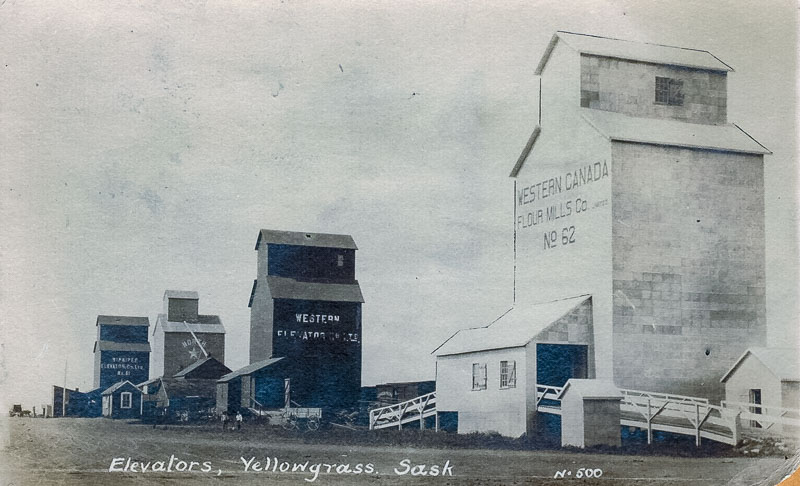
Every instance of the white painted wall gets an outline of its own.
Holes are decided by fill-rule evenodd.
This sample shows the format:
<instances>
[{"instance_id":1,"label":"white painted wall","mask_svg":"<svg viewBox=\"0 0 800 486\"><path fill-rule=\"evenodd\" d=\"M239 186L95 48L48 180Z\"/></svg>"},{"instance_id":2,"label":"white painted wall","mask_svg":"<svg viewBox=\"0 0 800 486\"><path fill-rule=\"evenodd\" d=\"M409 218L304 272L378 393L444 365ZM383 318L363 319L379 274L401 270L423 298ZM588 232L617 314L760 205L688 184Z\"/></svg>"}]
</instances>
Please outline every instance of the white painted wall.
<instances>
[{"instance_id":1,"label":"white painted wall","mask_svg":"<svg viewBox=\"0 0 800 486\"><path fill-rule=\"evenodd\" d=\"M749 389L762 389L762 405L781 407L781 387L780 380L765 366L756 358L752 354L748 354L741 364L730 376L725 384L725 396L727 401L745 403L749 402Z\"/></svg>"},{"instance_id":2,"label":"white painted wall","mask_svg":"<svg viewBox=\"0 0 800 486\"><path fill-rule=\"evenodd\" d=\"M749 389L761 389L762 399L762 405L768 407L783 407L781 382L775 375L752 354L748 354L740 365L731 375L725 383L725 398L727 402L749 403ZM750 427L750 421L742 420L743 427ZM781 429L780 425L776 425L771 428L777 431Z\"/></svg>"},{"instance_id":3,"label":"white painted wall","mask_svg":"<svg viewBox=\"0 0 800 486\"><path fill-rule=\"evenodd\" d=\"M596 377L612 379L613 375L612 321L611 196L612 185L611 144L580 117L580 62L579 55L559 41L542 75L542 131L516 179L515 189L516 265L516 305L554 300L589 293L593 298L593 313ZM573 180L575 171L597 163L608 173L596 181L567 189L567 172ZM545 197L525 197L525 189L556 178L561 178L561 191L550 193ZM544 234L556 231L557 239L555 246L545 248ZM575 239L572 243L562 244L565 230ZM586 210L577 212L575 204L587 200ZM547 210L554 207L558 218L547 218Z\"/></svg>"},{"instance_id":4,"label":"white painted wall","mask_svg":"<svg viewBox=\"0 0 800 486\"><path fill-rule=\"evenodd\" d=\"M800 409L800 382L796 381L786 381L781 383L782 395L782 407L787 408Z\"/></svg>"},{"instance_id":5,"label":"white painted wall","mask_svg":"<svg viewBox=\"0 0 800 486\"><path fill-rule=\"evenodd\" d=\"M437 407L439 411L458 411L458 433L483 432L497 432L505 436L518 437L526 432L526 363L525 348L521 347L437 357L437 375L436 379ZM503 360L516 362L516 388L500 389L500 364ZM487 388L483 390L472 390L472 363L485 363L487 367Z\"/></svg>"},{"instance_id":6,"label":"white painted wall","mask_svg":"<svg viewBox=\"0 0 800 486\"><path fill-rule=\"evenodd\" d=\"M573 392L567 394L561 402L561 406L562 416L561 414L562 427L561 442L562 446L585 447L584 418L584 413L583 398L578 394ZM564 426L564 424L569 424L569 426Z\"/></svg>"},{"instance_id":7,"label":"white painted wall","mask_svg":"<svg viewBox=\"0 0 800 486\"><path fill-rule=\"evenodd\" d=\"M545 128L553 132L568 130L574 127L580 112L580 80L581 68L580 55L562 42L558 41L541 75L541 125L544 133Z\"/></svg>"}]
</instances>

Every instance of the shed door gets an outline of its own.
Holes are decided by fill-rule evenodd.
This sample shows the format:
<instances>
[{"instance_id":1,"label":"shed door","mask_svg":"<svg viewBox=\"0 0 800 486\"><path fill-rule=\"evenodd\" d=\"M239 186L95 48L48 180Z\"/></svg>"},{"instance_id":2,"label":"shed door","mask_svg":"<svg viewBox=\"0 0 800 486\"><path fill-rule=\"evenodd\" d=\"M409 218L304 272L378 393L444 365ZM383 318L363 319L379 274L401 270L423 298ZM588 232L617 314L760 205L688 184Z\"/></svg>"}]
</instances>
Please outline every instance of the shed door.
<instances>
[{"instance_id":1,"label":"shed door","mask_svg":"<svg viewBox=\"0 0 800 486\"><path fill-rule=\"evenodd\" d=\"M762 405L762 393L761 389L749 389L749 403L756 405ZM750 407L750 412L754 414L761 414L763 409L759 406ZM761 428L761 424L756 421L751 421L750 427Z\"/></svg>"}]
</instances>

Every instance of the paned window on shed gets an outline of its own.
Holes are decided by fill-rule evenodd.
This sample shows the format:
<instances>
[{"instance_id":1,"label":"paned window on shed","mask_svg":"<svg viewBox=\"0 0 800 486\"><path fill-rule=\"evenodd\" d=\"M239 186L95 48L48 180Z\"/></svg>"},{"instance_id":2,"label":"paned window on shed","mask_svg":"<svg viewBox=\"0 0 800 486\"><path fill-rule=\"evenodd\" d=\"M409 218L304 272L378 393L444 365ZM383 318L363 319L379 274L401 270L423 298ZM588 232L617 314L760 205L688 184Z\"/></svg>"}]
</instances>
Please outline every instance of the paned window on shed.
<instances>
[{"instance_id":1,"label":"paned window on shed","mask_svg":"<svg viewBox=\"0 0 800 486\"><path fill-rule=\"evenodd\" d=\"M337 266L339 267L343 267L344 265L344 255L342 254L338 254L337 257Z\"/></svg>"},{"instance_id":2,"label":"paned window on shed","mask_svg":"<svg viewBox=\"0 0 800 486\"><path fill-rule=\"evenodd\" d=\"M676 79L664 77L655 77L655 103L677 106L682 106L684 101L683 88L683 81Z\"/></svg>"},{"instance_id":3,"label":"paned window on shed","mask_svg":"<svg viewBox=\"0 0 800 486\"><path fill-rule=\"evenodd\" d=\"M485 363L473 363L472 368L472 390L485 390L487 387L487 368Z\"/></svg>"},{"instance_id":4,"label":"paned window on shed","mask_svg":"<svg viewBox=\"0 0 800 486\"><path fill-rule=\"evenodd\" d=\"M132 393L130 392L123 392L120 394L121 402L121 408L123 408L127 409L132 408Z\"/></svg>"},{"instance_id":5,"label":"paned window on shed","mask_svg":"<svg viewBox=\"0 0 800 486\"><path fill-rule=\"evenodd\" d=\"M515 388L516 384L516 361L500 361L500 388Z\"/></svg>"}]
</instances>

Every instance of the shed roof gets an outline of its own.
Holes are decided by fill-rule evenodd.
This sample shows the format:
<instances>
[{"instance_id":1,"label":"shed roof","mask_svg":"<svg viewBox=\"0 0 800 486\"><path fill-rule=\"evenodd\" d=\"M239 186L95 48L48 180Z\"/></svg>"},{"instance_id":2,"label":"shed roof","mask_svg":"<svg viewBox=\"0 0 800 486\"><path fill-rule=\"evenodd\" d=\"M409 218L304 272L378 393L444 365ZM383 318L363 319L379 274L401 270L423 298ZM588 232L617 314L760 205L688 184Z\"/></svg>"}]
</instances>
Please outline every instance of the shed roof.
<instances>
[{"instance_id":1,"label":"shed roof","mask_svg":"<svg viewBox=\"0 0 800 486\"><path fill-rule=\"evenodd\" d=\"M772 153L736 124L714 125L690 123L669 119L635 117L615 112L585 108L581 109L582 118L601 135L609 140L615 141L679 147L761 155ZM510 173L510 177L516 177L526 161L542 129L537 125Z\"/></svg>"},{"instance_id":2,"label":"shed roof","mask_svg":"<svg viewBox=\"0 0 800 486\"><path fill-rule=\"evenodd\" d=\"M259 249L261 243L289 245L296 246L326 247L331 248L352 249L356 251L357 247L353 239L350 235L338 234L314 233L284 231L265 229L261 229L256 243L255 250Z\"/></svg>"},{"instance_id":3,"label":"shed roof","mask_svg":"<svg viewBox=\"0 0 800 486\"><path fill-rule=\"evenodd\" d=\"M748 356L753 356L765 366L769 369L772 374L781 381L800 381L800 349L794 348L780 348L754 347L746 350L723 377L719 380L724 384L740 366L745 361Z\"/></svg>"},{"instance_id":4,"label":"shed roof","mask_svg":"<svg viewBox=\"0 0 800 486\"><path fill-rule=\"evenodd\" d=\"M189 397L216 398L216 380L212 379L185 379L161 378L162 388L168 399L184 398Z\"/></svg>"},{"instance_id":5,"label":"shed roof","mask_svg":"<svg viewBox=\"0 0 800 486\"><path fill-rule=\"evenodd\" d=\"M151 350L150 344L147 342L130 343L107 341L100 340L102 341L96 341L94 347L94 353L98 350L103 351L119 351L142 352L150 352Z\"/></svg>"},{"instance_id":6,"label":"shed roof","mask_svg":"<svg viewBox=\"0 0 800 486\"><path fill-rule=\"evenodd\" d=\"M191 300L199 300L198 292L194 291L174 290L166 290L164 294L164 298L186 299Z\"/></svg>"},{"instance_id":7,"label":"shed roof","mask_svg":"<svg viewBox=\"0 0 800 486\"><path fill-rule=\"evenodd\" d=\"M615 386L613 382L608 380L588 379L569 379L559 394L557 398L562 399L569 389L572 393L576 393L583 398L594 399L622 398L622 392Z\"/></svg>"},{"instance_id":8,"label":"shed roof","mask_svg":"<svg viewBox=\"0 0 800 486\"><path fill-rule=\"evenodd\" d=\"M421 380L419 381L395 382L390 382L373 385L373 386L378 387L391 387L404 386L415 385L435 383L435 380Z\"/></svg>"},{"instance_id":9,"label":"shed roof","mask_svg":"<svg viewBox=\"0 0 800 486\"><path fill-rule=\"evenodd\" d=\"M437 356L460 354L472 352L525 346L551 324L570 312L588 299L589 295L575 297L538 304L513 308L502 315L492 323L486 326L458 331L433 352Z\"/></svg>"},{"instance_id":10,"label":"shed roof","mask_svg":"<svg viewBox=\"0 0 800 486\"><path fill-rule=\"evenodd\" d=\"M168 321L166 314L159 314L154 329L154 334L159 327L166 333L174 332L176 333L181 332L185 333L190 331L196 333L201 333L224 334L226 331L220 320L219 316L213 315L198 315L197 322L173 321Z\"/></svg>"},{"instance_id":11,"label":"shed roof","mask_svg":"<svg viewBox=\"0 0 800 486\"><path fill-rule=\"evenodd\" d=\"M217 382L227 382L237 377L251 374L262 369L272 365L284 359L282 356L277 358L272 358L256 362L227 374L221 377Z\"/></svg>"},{"instance_id":12,"label":"shed roof","mask_svg":"<svg viewBox=\"0 0 800 486\"><path fill-rule=\"evenodd\" d=\"M102 395L108 395L113 393L122 388L127 384L128 385L137 391L141 392L134 384L127 380L126 380L115 383L108 388L102 392Z\"/></svg>"},{"instance_id":13,"label":"shed roof","mask_svg":"<svg viewBox=\"0 0 800 486\"><path fill-rule=\"evenodd\" d=\"M153 378L137 384L135 386L140 389L145 386L148 385L152 384L159 381L162 377L157 377Z\"/></svg>"},{"instance_id":14,"label":"shed roof","mask_svg":"<svg viewBox=\"0 0 800 486\"><path fill-rule=\"evenodd\" d=\"M103 325L128 326L149 326L149 317L121 316L97 315L96 326Z\"/></svg>"},{"instance_id":15,"label":"shed roof","mask_svg":"<svg viewBox=\"0 0 800 486\"><path fill-rule=\"evenodd\" d=\"M771 152L735 124L714 125L691 123L669 119L635 117L615 112L583 108L582 117L603 136L611 140L703 149L755 154L770 154Z\"/></svg>"},{"instance_id":16,"label":"shed roof","mask_svg":"<svg viewBox=\"0 0 800 486\"><path fill-rule=\"evenodd\" d=\"M302 282L288 277L267 276L266 279L272 298L279 299L314 300L341 302L364 302L360 287L357 281L351 284L334 283Z\"/></svg>"},{"instance_id":17,"label":"shed roof","mask_svg":"<svg viewBox=\"0 0 800 486\"><path fill-rule=\"evenodd\" d=\"M725 63L709 52L704 50L624 40L600 36L561 31L557 31L553 36L537 66L535 74L541 75L548 60L558 41L562 41L574 50L581 54L593 55L651 63L672 65L690 68L719 71L733 71L732 67Z\"/></svg>"}]
</instances>

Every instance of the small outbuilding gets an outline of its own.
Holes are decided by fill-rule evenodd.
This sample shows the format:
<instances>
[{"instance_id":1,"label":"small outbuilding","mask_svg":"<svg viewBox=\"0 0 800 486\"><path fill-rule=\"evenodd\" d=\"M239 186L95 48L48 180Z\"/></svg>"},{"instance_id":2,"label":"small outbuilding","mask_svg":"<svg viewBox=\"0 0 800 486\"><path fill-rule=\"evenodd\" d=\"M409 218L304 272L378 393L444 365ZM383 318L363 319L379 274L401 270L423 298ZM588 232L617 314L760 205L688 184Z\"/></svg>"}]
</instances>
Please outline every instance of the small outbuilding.
<instances>
[{"instance_id":1,"label":"small outbuilding","mask_svg":"<svg viewBox=\"0 0 800 486\"><path fill-rule=\"evenodd\" d=\"M138 384L138 388L143 391L143 416L164 420L175 420L184 421L209 418L213 415L216 402L216 381L231 370L214 357L208 356L191 364L170 378L160 377Z\"/></svg>"},{"instance_id":2,"label":"small outbuilding","mask_svg":"<svg viewBox=\"0 0 800 486\"><path fill-rule=\"evenodd\" d=\"M155 394L155 403L154 408L169 420L176 420L185 421L213 417L216 400L216 379L200 379L162 378Z\"/></svg>"},{"instance_id":3,"label":"small outbuilding","mask_svg":"<svg viewBox=\"0 0 800 486\"><path fill-rule=\"evenodd\" d=\"M570 379L565 385L558 398L561 400L561 446L570 446L583 448L599 445L605 445L619 447L621 443L621 434L620 421L621 417L620 406L622 394L618 388L609 380Z\"/></svg>"},{"instance_id":4,"label":"small outbuilding","mask_svg":"<svg viewBox=\"0 0 800 486\"><path fill-rule=\"evenodd\" d=\"M102 392L102 416L115 419L138 419L141 415L142 393L134 384L127 380L116 383Z\"/></svg>"},{"instance_id":5,"label":"small outbuilding","mask_svg":"<svg viewBox=\"0 0 800 486\"><path fill-rule=\"evenodd\" d=\"M216 386L216 408L218 413L234 413L242 409L252 408L257 409L276 409L284 406L284 392L285 380L289 378L288 360L280 357L256 362L227 374L218 380Z\"/></svg>"},{"instance_id":6,"label":"small outbuilding","mask_svg":"<svg viewBox=\"0 0 800 486\"><path fill-rule=\"evenodd\" d=\"M71 417L98 417L102 415L101 404L101 395L104 390L103 388L97 388L88 392L80 392L77 388L74 390L66 389L54 384L53 389L53 398L52 405L48 407L53 411L51 416L58 417L64 416Z\"/></svg>"},{"instance_id":7,"label":"small outbuilding","mask_svg":"<svg viewBox=\"0 0 800 486\"><path fill-rule=\"evenodd\" d=\"M780 415L791 418L797 418L797 412L800 408L800 350L793 348L778 348L754 347L747 350L720 380L725 386L726 405L746 404L749 412L767 415ZM762 423L754 420L744 420L741 426L756 429L769 427L773 431L793 432L793 430L785 430L778 424L772 426L766 422Z\"/></svg>"},{"instance_id":8,"label":"small outbuilding","mask_svg":"<svg viewBox=\"0 0 800 486\"><path fill-rule=\"evenodd\" d=\"M512 437L540 432L551 427L545 425L546 418L537 416L537 388L542 387L562 387L570 378L594 378L594 350L591 295L581 296L512 308L488 326L459 331L433 352L437 359L436 394L440 419L456 419L458 433L493 432Z\"/></svg>"},{"instance_id":9,"label":"small outbuilding","mask_svg":"<svg viewBox=\"0 0 800 486\"><path fill-rule=\"evenodd\" d=\"M297 365L298 359L278 357L256 362L227 374L219 379L216 384L216 405L217 413L232 413L244 409L252 409L260 411L279 409L285 407L287 396L295 404L302 407L321 408L327 413L335 409L329 407L331 394L336 395L336 385L331 385L332 391L320 391L316 377L308 377L308 371Z\"/></svg>"}]
</instances>

